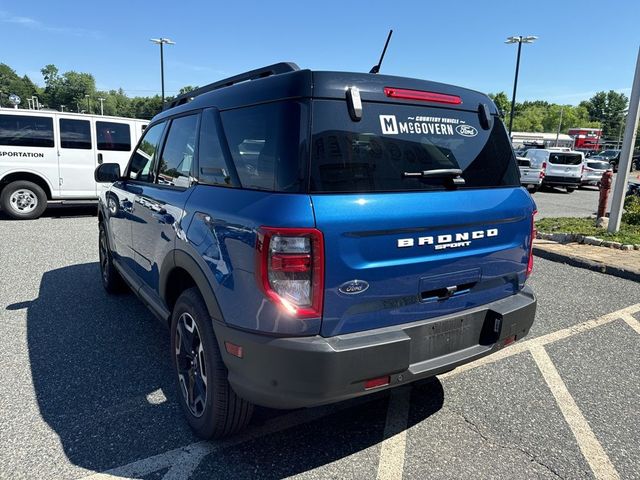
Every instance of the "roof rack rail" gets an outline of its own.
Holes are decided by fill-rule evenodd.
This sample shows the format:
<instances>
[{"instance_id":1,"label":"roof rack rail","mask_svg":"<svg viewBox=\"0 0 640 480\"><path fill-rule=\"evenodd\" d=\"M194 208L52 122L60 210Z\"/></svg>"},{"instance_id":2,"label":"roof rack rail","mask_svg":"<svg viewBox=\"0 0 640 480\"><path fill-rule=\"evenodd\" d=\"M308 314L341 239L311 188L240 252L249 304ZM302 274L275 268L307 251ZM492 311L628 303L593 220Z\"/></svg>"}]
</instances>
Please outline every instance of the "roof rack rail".
<instances>
[{"instance_id":1,"label":"roof rack rail","mask_svg":"<svg viewBox=\"0 0 640 480\"><path fill-rule=\"evenodd\" d=\"M196 97L205 93L218 89L246 81L259 79L274 75L292 72L300 69L297 64L290 62L281 62L256 69L223 79L196 89L178 96L171 101L166 103L163 109L164 110L178 106L187 103Z\"/></svg>"}]
</instances>

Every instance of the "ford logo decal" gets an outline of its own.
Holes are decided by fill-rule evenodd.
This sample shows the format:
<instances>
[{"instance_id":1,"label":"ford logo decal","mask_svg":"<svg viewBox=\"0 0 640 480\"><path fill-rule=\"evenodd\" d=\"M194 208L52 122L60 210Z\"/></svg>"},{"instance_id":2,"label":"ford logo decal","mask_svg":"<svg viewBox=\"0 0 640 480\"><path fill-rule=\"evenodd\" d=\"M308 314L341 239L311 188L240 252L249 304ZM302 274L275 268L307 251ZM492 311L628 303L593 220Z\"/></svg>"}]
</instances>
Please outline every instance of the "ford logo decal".
<instances>
[{"instance_id":1,"label":"ford logo decal","mask_svg":"<svg viewBox=\"0 0 640 480\"><path fill-rule=\"evenodd\" d=\"M342 294L352 295L359 294L365 291L370 287L367 281L361 280L352 280L342 284L338 289Z\"/></svg>"},{"instance_id":2,"label":"ford logo decal","mask_svg":"<svg viewBox=\"0 0 640 480\"><path fill-rule=\"evenodd\" d=\"M465 124L461 124L456 127L456 129L457 133L463 136L468 137L474 137L476 136L478 132L476 128L470 125Z\"/></svg>"}]
</instances>

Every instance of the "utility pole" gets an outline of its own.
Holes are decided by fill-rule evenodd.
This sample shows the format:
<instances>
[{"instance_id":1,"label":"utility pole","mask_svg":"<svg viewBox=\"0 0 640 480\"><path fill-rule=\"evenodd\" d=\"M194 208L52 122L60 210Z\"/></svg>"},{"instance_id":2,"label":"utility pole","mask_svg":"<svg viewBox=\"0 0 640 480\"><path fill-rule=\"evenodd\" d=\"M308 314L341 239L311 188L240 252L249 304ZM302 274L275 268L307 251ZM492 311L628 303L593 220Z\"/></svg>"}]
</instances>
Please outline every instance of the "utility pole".
<instances>
[{"instance_id":1,"label":"utility pole","mask_svg":"<svg viewBox=\"0 0 640 480\"><path fill-rule=\"evenodd\" d=\"M556 137L555 146L558 147L559 135L561 130L563 114L563 107L561 107L560 118Z\"/></svg>"},{"instance_id":2,"label":"utility pole","mask_svg":"<svg viewBox=\"0 0 640 480\"><path fill-rule=\"evenodd\" d=\"M175 45L175 42L167 38L162 37L157 39L150 39L150 41L160 46L160 56L161 78L161 91L162 103L164 104L165 99L164 76L164 65L163 48L164 44L171 45Z\"/></svg>"},{"instance_id":3,"label":"utility pole","mask_svg":"<svg viewBox=\"0 0 640 480\"><path fill-rule=\"evenodd\" d=\"M623 142L618 165L618 171L611 205L611 209L608 228L609 232L614 233L619 230L623 208L623 204L626 191L632 154L635 142L640 110L640 47L638 53L634 78L631 92Z\"/></svg>"},{"instance_id":4,"label":"utility pole","mask_svg":"<svg viewBox=\"0 0 640 480\"><path fill-rule=\"evenodd\" d=\"M103 103L105 99L103 98L98 98L98 99L100 102L100 113L102 116L104 115L103 110Z\"/></svg>"}]
</instances>

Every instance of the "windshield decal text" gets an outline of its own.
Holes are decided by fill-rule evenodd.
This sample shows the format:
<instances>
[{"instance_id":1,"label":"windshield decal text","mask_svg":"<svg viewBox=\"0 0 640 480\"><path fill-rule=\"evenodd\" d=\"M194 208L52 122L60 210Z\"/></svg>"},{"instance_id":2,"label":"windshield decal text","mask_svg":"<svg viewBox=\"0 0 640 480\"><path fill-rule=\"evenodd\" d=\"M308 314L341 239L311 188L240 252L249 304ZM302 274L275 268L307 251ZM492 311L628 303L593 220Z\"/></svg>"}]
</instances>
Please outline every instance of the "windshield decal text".
<instances>
[{"instance_id":1,"label":"windshield decal text","mask_svg":"<svg viewBox=\"0 0 640 480\"><path fill-rule=\"evenodd\" d=\"M476 136L478 132L476 128L467 124L462 120L456 118L432 116L415 116L407 117L407 121L398 121L395 115L379 115L382 134L386 135L409 134L424 134L444 136L453 136L456 134L466 137L471 137Z\"/></svg>"}]
</instances>

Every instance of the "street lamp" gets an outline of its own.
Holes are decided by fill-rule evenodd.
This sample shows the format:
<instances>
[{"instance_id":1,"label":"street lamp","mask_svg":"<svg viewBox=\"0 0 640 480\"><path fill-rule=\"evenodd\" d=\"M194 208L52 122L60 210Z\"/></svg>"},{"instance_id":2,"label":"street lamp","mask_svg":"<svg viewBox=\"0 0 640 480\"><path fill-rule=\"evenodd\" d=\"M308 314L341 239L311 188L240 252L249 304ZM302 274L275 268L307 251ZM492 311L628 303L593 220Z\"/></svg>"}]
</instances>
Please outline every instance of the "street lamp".
<instances>
[{"instance_id":1,"label":"street lamp","mask_svg":"<svg viewBox=\"0 0 640 480\"><path fill-rule=\"evenodd\" d=\"M512 128L515 104L517 85L521 52L521 47L523 43L532 43L539 37L535 36L523 36L514 36L508 37L505 43L508 44L512 44L517 43L518 45L517 57L515 75L511 108L509 126L509 136L511 137Z\"/></svg>"},{"instance_id":2,"label":"street lamp","mask_svg":"<svg viewBox=\"0 0 640 480\"><path fill-rule=\"evenodd\" d=\"M167 38L159 38L157 39L150 39L150 41L160 46L160 54L161 76L161 87L162 103L164 104L165 97L164 80L164 69L163 52L163 48L164 44L170 45L174 45L176 43Z\"/></svg>"},{"instance_id":3,"label":"street lamp","mask_svg":"<svg viewBox=\"0 0 640 480\"><path fill-rule=\"evenodd\" d=\"M90 95L86 94L85 97L87 100L87 111L90 115L91 112L90 105Z\"/></svg>"},{"instance_id":4,"label":"street lamp","mask_svg":"<svg viewBox=\"0 0 640 480\"><path fill-rule=\"evenodd\" d=\"M62 112L64 112L64 108L67 106L62 104L60 105L61 111Z\"/></svg>"},{"instance_id":5,"label":"street lamp","mask_svg":"<svg viewBox=\"0 0 640 480\"><path fill-rule=\"evenodd\" d=\"M103 103L105 99L100 97L98 99L100 102L100 109L101 115L105 115L103 113Z\"/></svg>"}]
</instances>

